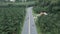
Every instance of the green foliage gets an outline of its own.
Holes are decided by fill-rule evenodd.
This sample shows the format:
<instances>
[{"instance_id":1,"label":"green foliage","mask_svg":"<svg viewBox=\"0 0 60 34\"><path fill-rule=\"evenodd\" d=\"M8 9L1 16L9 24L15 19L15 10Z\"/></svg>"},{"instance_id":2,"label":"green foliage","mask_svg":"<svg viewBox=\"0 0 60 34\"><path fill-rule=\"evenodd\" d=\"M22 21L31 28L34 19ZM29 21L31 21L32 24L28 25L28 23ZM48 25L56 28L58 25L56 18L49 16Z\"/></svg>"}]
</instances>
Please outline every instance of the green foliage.
<instances>
[{"instance_id":1,"label":"green foliage","mask_svg":"<svg viewBox=\"0 0 60 34\"><path fill-rule=\"evenodd\" d=\"M4 7L6 8L0 7L0 34L17 34L21 33L21 28L22 28L25 15L26 11L25 13L25 8L19 7L7 7L9 8Z\"/></svg>"},{"instance_id":2,"label":"green foliage","mask_svg":"<svg viewBox=\"0 0 60 34\"><path fill-rule=\"evenodd\" d=\"M40 31L45 34L48 34L46 33L50 32L50 34L60 34L59 32L60 32L59 28L60 30L59 26L60 28L60 19L58 14L50 14L46 16L42 16L38 17L37 23L36 23L38 28L39 27L40 27Z\"/></svg>"},{"instance_id":3,"label":"green foliage","mask_svg":"<svg viewBox=\"0 0 60 34\"><path fill-rule=\"evenodd\" d=\"M58 12L54 10L58 10L59 11L60 9L60 8L58 9L58 8L60 5L59 1L60 2L59 0L54 1L56 0L52 1L53 0L40 0L38 4L37 3L37 7L36 5L33 9L35 13L39 13L40 12L45 11L49 13L54 13ZM53 10L53 8L54 8L54 9Z\"/></svg>"},{"instance_id":4,"label":"green foliage","mask_svg":"<svg viewBox=\"0 0 60 34\"><path fill-rule=\"evenodd\" d=\"M36 28L40 30L42 34L60 34L60 15L59 17L60 13L60 7L59 9L60 5L60 0L39 0L39 3L37 4L38 5L33 8L35 14L39 14L40 12L45 11L49 14L47 15L39 16L37 20L36 19L36 24L38 28Z\"/></svg>"}]
</instances>

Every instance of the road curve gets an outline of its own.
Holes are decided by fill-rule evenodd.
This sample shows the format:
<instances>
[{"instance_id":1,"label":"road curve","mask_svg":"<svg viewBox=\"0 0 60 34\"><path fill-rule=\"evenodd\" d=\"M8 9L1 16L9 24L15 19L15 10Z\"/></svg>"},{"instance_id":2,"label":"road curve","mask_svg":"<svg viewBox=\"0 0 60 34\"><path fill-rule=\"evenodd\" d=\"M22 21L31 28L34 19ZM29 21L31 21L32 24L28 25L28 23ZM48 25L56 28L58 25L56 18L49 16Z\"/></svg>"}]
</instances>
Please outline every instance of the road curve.
<instances>
[{"instance_id":1,"label":"road curve","mask_svg":"<svg viewBox=\"0 0 60 34\"><path fill-rule=\"evenodd\" d=\"M23 29L21 34L37 34L36 26L34 20L32 13L32 8L34 7L30 7L26 8L26 10L27 12L24 24Z\"/></svg>"}]
</instances>

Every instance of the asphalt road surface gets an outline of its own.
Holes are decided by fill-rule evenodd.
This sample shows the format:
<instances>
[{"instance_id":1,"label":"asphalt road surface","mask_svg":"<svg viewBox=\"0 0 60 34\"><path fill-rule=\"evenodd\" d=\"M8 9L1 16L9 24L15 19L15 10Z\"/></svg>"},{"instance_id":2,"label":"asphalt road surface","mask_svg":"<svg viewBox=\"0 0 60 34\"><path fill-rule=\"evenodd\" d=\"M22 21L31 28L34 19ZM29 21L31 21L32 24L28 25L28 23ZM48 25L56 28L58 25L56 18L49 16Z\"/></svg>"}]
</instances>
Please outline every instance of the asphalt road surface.
<instances>
[{"instance_id":1,"label":"asphalt road surface","mask_svg":"<svg viewBox=\"0 0 60 34\"><path fill-rule=\"evenodd\" d=\"M25 10L27 11L24 23L23 27L22 32L21 34L29 34L29 11Z\"/></svg>"},{"instance_id":2,"label":"asphalt road surface","mask_svg":"<svg viewBox=\"0 0 60 34\"><path fill-rule=\"evenodd\" d=\"M30 7L29 9L30 15L29 14L30 18L30 34L37 34L36 26L34 20L32 13L33 10L31 9L34 7Z\"/></svg>"},{"instance_id":3,"label":"asphalt road surface","mask_svg":"<svg viewBox=\"0 0 60 34\"><path fill-rule=\"evenodd\" d=\"M22 32L21 34L37 34L36 26L34 20L32 13L32 8L34 7L29 7L27 8L26 9L27 13L26 16L25 21Z\"/></svg>"}]
</instances>

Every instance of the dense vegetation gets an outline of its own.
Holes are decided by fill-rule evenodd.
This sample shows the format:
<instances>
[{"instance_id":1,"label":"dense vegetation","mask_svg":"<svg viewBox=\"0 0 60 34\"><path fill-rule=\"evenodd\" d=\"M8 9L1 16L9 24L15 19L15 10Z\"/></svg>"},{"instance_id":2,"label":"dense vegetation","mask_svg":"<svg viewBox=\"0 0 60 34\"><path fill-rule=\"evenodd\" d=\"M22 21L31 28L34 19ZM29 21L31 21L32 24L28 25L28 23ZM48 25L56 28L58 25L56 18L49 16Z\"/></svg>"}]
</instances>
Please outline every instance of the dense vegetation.
<instances>
[{"instance_id":1,"label":"dense vegetation","mask_svg":"<svg viewBox=\"0 0 60 34\"><path fill-rule=\"evenodd\" d=\"M0 7L0 34L21 34L21 32L24 20L26 11L25 12L25 8L21 7Z\"/></svg>"},{"instance_id":2,"label":"dense vegetation","mask_svg":"<svg viewBox=\"0 0 60 34\"><path fill-rule=\"evenodd\" d=\"M5 6L10 5L16 6L20 6L23 7L21 6L26 7L27 6L28 7L36 5L37 2L33 0L17 0L14 2L13 2L9 0L0 0L0 6L3 6L1 5ZM25 3L25 1L26 1L26 2Z\"/></svg>"},{"instance_id":3,"label":"dense vegetation","mask_svg":"<svg viewBox=\"0 0 60 34\"><path fill-rule=\"evenodd\" d=\"M59 12L60 7L59 9L60 5L60 0L39 0L39 3L38 1L37 6L34 6L34 9L35 13L38 13L42 11L45 11L49 13L54 13Z\"/></svg>"},{"instance_id":4,"label":"dense vegetation","mask_svg":"<svg viewBox=\"0 0 60 34\"><path fill-rule=\"evenodd\" d=\"M33 8L35 14L38 14L42 11L44 11L48 13L48 15L45 15L39 16L37 20L36 21L37 28L38 30L38 34L60 34L60 7L59 9L60 5L60 0L39 0L38 4L36 5L38 6L34 6L34 10Z\"/></svg>"},{"instance_id":5,"label":"dense vegetation","mask_svg":"<svg viewBox=\"0 0 60 34\"><path fill-rule=\"evenodd\" d=\"M35 0L15 0L15 2L21 2L24 1L22 2L28 1L26 2L31 1L37 1ZM0 1L5 2L10 2L10 0L0 0Z\"/></svg>"}]
</instances>

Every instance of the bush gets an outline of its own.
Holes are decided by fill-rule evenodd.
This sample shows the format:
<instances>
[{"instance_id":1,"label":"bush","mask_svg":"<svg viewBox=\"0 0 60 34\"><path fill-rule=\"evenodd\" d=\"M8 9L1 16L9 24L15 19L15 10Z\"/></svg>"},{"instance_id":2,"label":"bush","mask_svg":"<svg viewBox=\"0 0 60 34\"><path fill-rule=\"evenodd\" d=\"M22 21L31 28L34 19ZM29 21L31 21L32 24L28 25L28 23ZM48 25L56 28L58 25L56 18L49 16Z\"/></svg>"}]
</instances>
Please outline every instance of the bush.
<instances>
[{"instance_id":1,"label":"bush","mask_svg":"<svg viewBox=\"0 0 60 34\"><path fill-rule=\"evenodd\" d=\"M20 34L21 33L21 29L23 25L24 17L25 19L25 15L26 11L25 13L25 8L17 7L11 7L5 8L7 7L3 8L1 6L0 11L0 34Z\"/></svg>"},{"instance_id":2,"label":"bush","mask_svg":"<svg viewBox=\"0 0 60 34\"><path fill-rule=\"evenodd\" d=\"M55 1L53 0L48 1L50 0L44 0L40 2L39 0L40 5L39 3L38 5L33 8L35 9L33 9L35 14L39 14L41 11L45 11L49 14L47 15L39 16L37 20L36 19L36 24L38 28L36 28L40 30L39 31L43 34L60 34L60 16L59 18L60 11L60 7L59 9L60 5L59 3L60 1L58 0ZM46 2L46 3L45 4L45 2ZM40 33L39 32L39 34L40 34Z\"/></svg>"}]
</instances>

